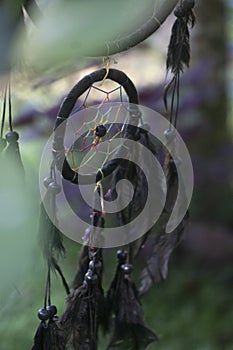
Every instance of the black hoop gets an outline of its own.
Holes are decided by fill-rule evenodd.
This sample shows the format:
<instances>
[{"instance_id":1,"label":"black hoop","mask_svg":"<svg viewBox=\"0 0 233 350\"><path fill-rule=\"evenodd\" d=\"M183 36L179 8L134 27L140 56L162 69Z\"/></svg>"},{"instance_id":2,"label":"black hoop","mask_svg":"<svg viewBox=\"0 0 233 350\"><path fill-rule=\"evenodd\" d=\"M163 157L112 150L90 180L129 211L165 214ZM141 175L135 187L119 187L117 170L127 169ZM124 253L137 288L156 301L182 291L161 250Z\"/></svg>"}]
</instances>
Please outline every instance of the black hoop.
<instances>
[{"instance_id":1,"label":"black hoop","mask_svg":"<svg viewBox=\"0 0 233 350\"><path fill-rule=\"evenodd\" d=\"M85 76L71 90L63 102L58 113L54 129L54 133L53 152L56 166L61 173L64 179L76 184L80 182L84 184L91 184L99 181L113 172L120 163L121 159L117 158L109 162L100 170L96 173L85 175L81 175L72 169L66 159L64 148L64 140L66 121L70 115L78 98L91 87L93 83L101 81L104 79L109 79L117 83L123 87L128 97L129 103L136 105L139 103L137 91L133 83L126 74L121 71L114 69L109 69L109 71L102 69ZM134 115L134 125L136 126L140 117L138 109L136 108L130 112ZM58 128L61 124L63 122L63 127Z\"/></svg>"}]
</instances>

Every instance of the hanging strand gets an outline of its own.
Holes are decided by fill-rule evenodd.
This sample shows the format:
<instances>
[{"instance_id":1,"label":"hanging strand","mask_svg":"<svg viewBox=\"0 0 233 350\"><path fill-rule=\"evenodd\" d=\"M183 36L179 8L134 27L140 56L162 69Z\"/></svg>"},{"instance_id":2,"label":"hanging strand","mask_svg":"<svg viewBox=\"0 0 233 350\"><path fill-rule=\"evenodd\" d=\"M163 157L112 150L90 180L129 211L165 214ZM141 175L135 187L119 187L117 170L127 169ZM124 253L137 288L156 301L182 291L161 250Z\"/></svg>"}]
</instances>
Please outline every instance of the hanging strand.
<instances>
[{"instance_id":1,"label":"hanging strand","mask_svg":"<svg viewBox=\"0 0 233 350\"><path fill-rule=\"evenodd\" d=\"M5 123L6 107L7 91L7 85L6 85L4 90L3 105L2 115L1 124L1 138L3 138L3 135Z\"/></svg>"},{"instance_id":2,"label":"hanging strand","mask_svg":"<svg viewBox=\"0 0 233 350\"><path fill-rule=\"evenodd\" d=\"M9 128L11 132L13 131L12 120L12 108L11 93L11 83L9 78L8 87L8 100L9 116Z\"/></svg>"},{"instance_id":3,"label":"hanging strand","mask_svg":"<svg viewBox=\"0 0 233 350\"><path fill-rule=\"evenodd\" d=\"M7 91L7 86L5 86L3 100L3 104L2 115L1 122L0 139L0 154L3 151L6 146L7 142L5 138L4 139L3 135L5 124L6 108Z\"/></svg>"}]
</instances>

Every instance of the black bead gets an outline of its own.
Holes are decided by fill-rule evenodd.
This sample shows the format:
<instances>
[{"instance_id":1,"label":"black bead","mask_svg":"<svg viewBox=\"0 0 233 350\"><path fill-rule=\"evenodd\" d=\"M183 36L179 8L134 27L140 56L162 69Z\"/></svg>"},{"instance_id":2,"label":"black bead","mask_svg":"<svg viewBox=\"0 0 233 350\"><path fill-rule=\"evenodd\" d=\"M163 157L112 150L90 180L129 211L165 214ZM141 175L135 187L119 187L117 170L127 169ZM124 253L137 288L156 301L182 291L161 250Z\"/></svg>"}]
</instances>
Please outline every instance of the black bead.
<instances>
[{"instance_id":1,"label":"black bead","mask_svg":"<svg viewBox=\"0 0 233 350\"><path fill-rule=\"evenodd\" d=\"M97 260L98 261L91 260L89 264L89 269L93 270L92 271L97 273L97 274L101 272L102 270L102 265L101 261Z\"/></svg>"},{"instance_id":2,"label":"black bead","mask_svg":"<svg viewBox=\"0 0 233 350\"><path fill-rule=\"evenodd\" d=\"M38 318L42 321L46 321L50 319L50 311L46 309L40 309L38 312Z\"/></svg>"},{"instance_id":3,"label":"black bead","mask_svg":"<svg viewBox=\"0 0 233 350\"><path fill-rule=\"evenodd\" d=\"M61 186L55 182L51 182L48 187L48 188L52 193L56 195L57 194L61 192Z\"/></svg>"},{"instance_id":4,"label":"black bead","mask_svg":"<svg viewBox=\"0 0 233 350\"><path fill-rule=\"evenodd\" d=\"M55 305L50 305L46 307L46 309L49 313L50 314L50 318L54 317L57 313L57 309Z\"/></svg>"},{"instance_id":5,"label":"black bead","mask_svg":"<svg viewBox=\"0 0 233 350\"><path fill-rule=\"evenodd\" d=\"M123 250L118 250L117 253L117 257L120 263L123 263L121 264L125 263L127 256L128 252L127 254L127 251Z\"/></svg>"},{"instance_id":6,"label":"black bead","mask_svg":"<svg viewBox=\"0 0 233 350\"><path fill-rule=\"evenodd\" d=\"M177 18L181 18L185 16L186 12L186 10L181 6L177 6L175 10L174 9L174 14Z\"/></svg>"},{"instance_id":7,"label":"black bead","mask_svg":"<svg viewBox=\"0 0 233 350\"><path fill-rule=\"evenodd\" d=\"M19 138L19 134L15 131L10 131L6 133L5 137L8 142L11 143L17 142L17 141Z\"/></svg>"},{"instance_id":8,"label":"black bead","mask_svg":"<svg viewBox=\"0 0 233 350\"><path fill-rule=\"evenodd\" d=\"M164 135L167 141L171 141L174 140L175 136L175 132L172 130L168 129L164 131Z\"/></svg>"},{"instance_id":9,"label":"black bead","mask_svg":"<svg viewBox=\"0 0 233 350\"><path fill-rule=\"evenodd\" d=\"M133 105L130 105L129 109L130 115L130 117L135 118L135 117L140 118L142 114L140 110Z\"/></svg>"},{"instance_id":10,"label":"black bead","mask_svg":"<svg viewBox=\"0 0 233 350\"><path fill-rule=\"evenodd\" d=\"M133 266L130 264L123 264L121 267L122 272L124 272L124 274L131 274L133 270Z\"/></svg>"},{"instance_id":11,"label":"black bead","mask_svg":"<svg viewBox=\"0 0 233 350\"><path fill-rule=\"evenodd\" d=\"M50 183L54 182L54 179L51 177L46 177L45 179L44 177L43 183L46 188L49 188L47 187L51 184Z\"/></svg>"},{"instance_id":12,"label":"black bead","mask_svg":"<svg viewBox=\"0 0 233 350\"><path fill-rule=\"evenodd\" d=\"M98 278L96 274L92 274L94 273L89 269L87 273L85 275L85 279L84 277L85 282L89 285L93 285L96 284Z\"/></svg>"},{"instance_id":13,"label":"black bead","mask_svg":"<svg viewBox=\"0 0 233 350\"><path fill-rule=\"evenodd\" d=\"M7 143L6 139L0 137L0 152L5 148Z\"/></svg>"},{"instance_id":14,"label":"black bead","mask_svg":"<svg viewBox=\"0 0 233 350\"><path fill-rule=\"evenodd\" d=\"M106 134L107 130L105 126L103 125L98 125L95 130L95 135L98 137L104 137Z\"/></svg>"}]
</instances>

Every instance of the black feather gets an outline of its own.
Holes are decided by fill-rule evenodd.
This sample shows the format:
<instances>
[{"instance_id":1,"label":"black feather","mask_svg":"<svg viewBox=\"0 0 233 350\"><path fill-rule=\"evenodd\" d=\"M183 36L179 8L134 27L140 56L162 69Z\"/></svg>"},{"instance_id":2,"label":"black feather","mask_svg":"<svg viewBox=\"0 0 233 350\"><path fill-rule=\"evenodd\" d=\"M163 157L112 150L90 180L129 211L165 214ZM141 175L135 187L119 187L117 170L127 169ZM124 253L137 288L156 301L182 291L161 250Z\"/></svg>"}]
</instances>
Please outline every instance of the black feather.
<instances>
[{"instance_id":1,"label":"black feather","mask_svg":"<svg viewBox=\"0 0 233 350\"><path fill-rule=\"evenodd\" d=\"M51 265L54 270L54 271L58 273L62 281L64 287L66 291L67 295L70 294L70 290L67 282L60 267L57 262L55 258L53 257L52 256Z\"/></svg>"},{"instance_id":2,"label":"black feather","mask_svg":"<svg viewBox=\"0 0 233 350\"><path fill-rule=\"evenodd\" d=\"M168 71L170 69L173 74L176 75L184 70L184 66L189 67L190 57L190 46L189 39L190 41L189 26L193 27L195 23L195 17L193 13L192 9L185 10L182 5L177 7L174 13L177 17L172 28L171 36L168 48L166 65Z\"/></svg>"},{"instance_id":3,"label":"black feather","mask_svg":"<svg viewBox=\"0 0 233 350\"><path fill-rule=\"evenodd\" d=\"M188 219L188 211L181 222L172 233L165 233L166 226L176 201L178 186L182 186L182 178L178 178L176 167L173 159L168 156L167 159L167 163L165 166L165 170L167 181L167 195L164 209L159 219L156 224L147 234L147 239L140 251L138 258L145 263L145 267L142 271L141 276L141 285L139 289L140 295L144 294L156 283L158 283L162 280L166 279L168 270L168 264L170 256L173 251L183 239L184 229ZM185 200L185 193L183 189L183 200Z\"/></svg>"},{"instance_id":4,"label":"black feather","mask_svg":"<svg viewBox=\"0 0 233 350\"><path fill-rule=\"evenodd\" d=\"M52 214L55 221L56 221L56 203L55 194L48 189L40 206L39 232L39 239L42 250L45 258L48 264L48 268L54 270L52 271L57 272L61 279L63 285L67 294L69 294L69 287L67 282L58 263L57 259L64 257L65 253L65 248L63 244L62 235L60 231L51 220L47 213L45 208L44 203L50 207L50 214Z\"/></svg>"},{"instance_id":5,"label":"black feather","mask_svg":"<svg viewBox=\"0 0 233 350\"><path fill-rule=\"evenodd\" d=\"M48 203L46 205L50 206L50 214L51 212L55 218L56 212L56 206L54 193L53 195L50 190L47 190L43 200L41 203L40 208L39 231L39 237L43 252L46 259L52 260L52 256L55 254L59 257L63 257L65 253L65 249L62 240L62 235L59 229L54 224L49 217L45 208L44 203Z\"/></svg>"},{"instance_id":6,"label":"black feather","mask_svg":"<svg viewBox=\"0 0 233 350\"><path fill-rule=\"evenodd\" d=\"M166 112L168 112L168 95L171 90L172 93L170 111L170 121L175 127L177 121L179 106L179 94L180 74L184 71L185 67L189 67L190 59L190 38L189 27L193 27L195 23L195 17L192 9L194 6L194 1L192 2L181 1L180 5L176 7L174 13L177 18L174 23L172 28L170 40L168 47L166 64L167 70L172 72L173 76L171 80L165 88L164 94L163 96ZM175 99L176 103L175 116L173 115L174 111Z\"/></svg>"},{"instance_id":7,"label":"black feather","mask_svg":"<svg viewBox=\"0 0 233 350\"><path fill-rule=\"evenodd\" d=\"M173 74L177 74L183 71L185 66L189 67L190 55L189 32L186 22L182 19L176 19L176 20L172 28L172 32L168 48L167 59L166 66L168 71L170 69Z\"/></svg>"}]
</instances>

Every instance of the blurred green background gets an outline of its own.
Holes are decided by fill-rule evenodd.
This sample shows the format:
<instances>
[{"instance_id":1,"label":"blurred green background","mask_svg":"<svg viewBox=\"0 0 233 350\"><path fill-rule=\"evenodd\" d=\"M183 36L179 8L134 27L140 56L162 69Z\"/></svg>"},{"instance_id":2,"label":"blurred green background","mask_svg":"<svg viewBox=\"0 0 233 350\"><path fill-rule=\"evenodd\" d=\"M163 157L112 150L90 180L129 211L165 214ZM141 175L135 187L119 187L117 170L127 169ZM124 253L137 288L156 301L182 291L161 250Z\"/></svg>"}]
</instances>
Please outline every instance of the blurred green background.
<instances>
[{"instance_id":1,"label":"blurred green background","mask_svg":"<svg viewBox=\"0 0 233 350\"><path fill-rule=\"evenodd\" d=\"M191 216L184 243L172 254L168 279L151 290L143 299L146 322L160 336L160 341L150 346L149 350L233 350L233 218L233 110L232 105L233 1L208 0L197 2L196 14L198 23L192 33L192 58L190 70L185 73L181 83L181 104L178 128L189 149L194 166L195 184L193 199L190 210ZM25 184L18 177L17 170L9 171L9 167L0 166L0 350L29 349L38 323L37 310L42 307L46 269L37 241L37 229L40 200L38 178L41 153L50 133L61 101L72 86L80 77L102 65L102 58L82 58L80 48L75 46L75 37L83 36L87 45L91 45L96 40L83 24L74 29L79 23L77 13L71 21L72 26L59 26L58 17L43 19L49 27L47 40L43 46L43 31L39 41L33 43L31 50L41 54L36 65L35 54L32 63L27 61L29 46L24 50L25 58L16 63L12 74L14 123L21 136L20 145L26 172ZM165 56L174 17L170 16L163 26L145 42L127 52L115 55L111 62L112 66L125 71L136 84L143 105L162 111L162 94L165 76ZM64 237L68 255L62 265L68 281L72 281L77 263L80 246ZM61 315L65 302L65 295L58 279L54 276L52 297ZM125 26L126 22L123 15L122 21L116 21L112 29L112 36ZM111 15L120 5L116 3L101 2ZM106 16L106 22L101 24L101 30L110 29L111 16ZM111 261L106 272L106 286L113 274ZM138 18L141 10L146 6L137 2L137 6L132 14ZM3 58L2 75L0 82L4 85L6 64ZM46 11L50 1L40 1L41 8ZM132 6L132 1L124 3L126 14ZM56 52L49 44L50 39L58 45ZM104 349L107 339L101 339L100 349ZM2 27L0 39L7 35ZM96 25L94 16L91 12L91 23ZM60 0L57 5L51 2L62 9L63 4ZM57 25L63 36L58 36ZM29 23L28 31L33 31Z\"/></svg>"}]
</instances>

